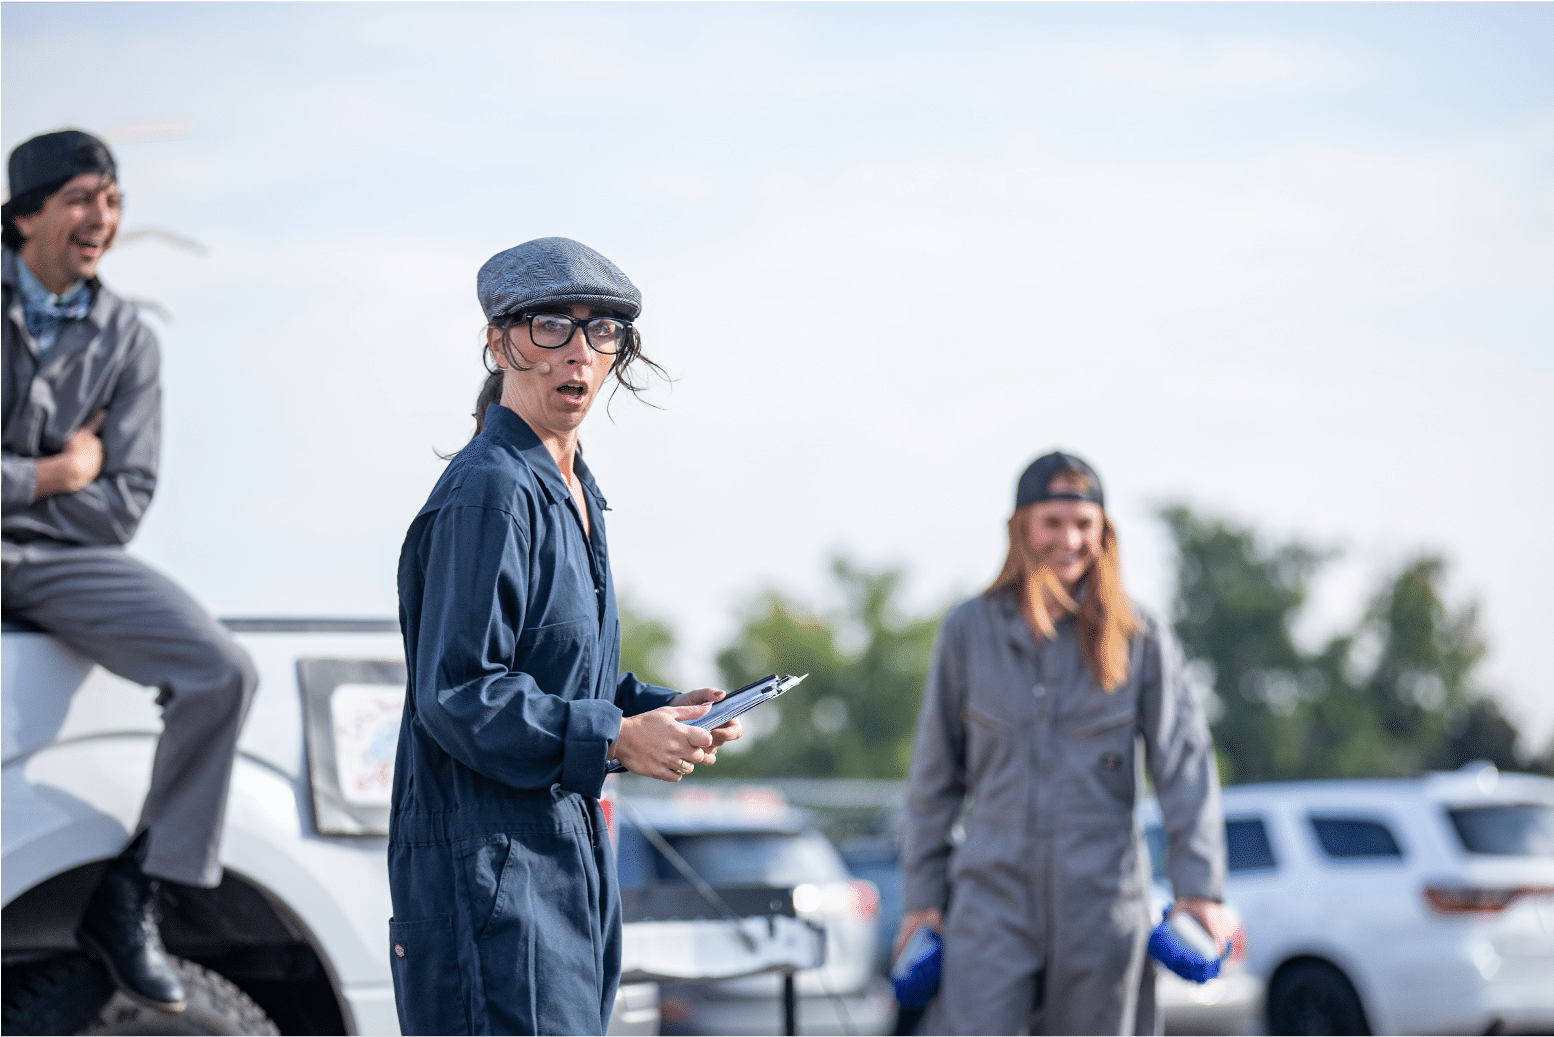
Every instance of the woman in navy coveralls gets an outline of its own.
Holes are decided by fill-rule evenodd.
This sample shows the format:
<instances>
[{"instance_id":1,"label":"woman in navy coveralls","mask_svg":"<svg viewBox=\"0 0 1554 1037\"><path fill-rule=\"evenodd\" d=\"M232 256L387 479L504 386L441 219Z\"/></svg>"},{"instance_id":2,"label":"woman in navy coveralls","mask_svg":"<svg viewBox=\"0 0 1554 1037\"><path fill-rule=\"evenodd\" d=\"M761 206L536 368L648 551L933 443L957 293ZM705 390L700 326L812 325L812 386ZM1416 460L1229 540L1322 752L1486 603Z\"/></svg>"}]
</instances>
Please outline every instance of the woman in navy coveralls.
<instances>
[{"instance_id":1,"label":"woman in navy coveralls","mask_svg":"<svg viewBox=\"0 0 1554 1037\"><path fill-rule=\"evenodd\" d=\"M710 733L681 723L701 716L724 692L708 689L680 695L619 672L620 630L603 520L606 502L578 451L578 427L611 374L633 391L629 365L640 356L638 289L607 258L570 239L546 237L496 255L479 271L478 294L488 320L487 351L496 367L483 393L476 437L452 460L408 531L399 566L400 611L409 680L397 754L388 858L394 916L390 923L390 954L401 1029L406 1034L505 1033L604 1034L620 976L621 922L614 859L598 801L608 760L617 758L632 772L676 782L740 732L735 721Z\"/></svg>"}]
</instances>

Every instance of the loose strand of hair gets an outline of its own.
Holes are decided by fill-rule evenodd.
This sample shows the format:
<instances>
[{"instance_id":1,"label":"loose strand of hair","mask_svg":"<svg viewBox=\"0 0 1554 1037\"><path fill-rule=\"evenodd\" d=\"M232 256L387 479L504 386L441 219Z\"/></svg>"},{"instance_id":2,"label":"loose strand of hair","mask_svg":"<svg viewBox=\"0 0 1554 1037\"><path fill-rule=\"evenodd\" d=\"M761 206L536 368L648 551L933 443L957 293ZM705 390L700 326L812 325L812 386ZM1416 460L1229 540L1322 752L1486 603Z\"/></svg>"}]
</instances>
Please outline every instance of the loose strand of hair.
<instances>
[{"instance_id":1,"label":"loose strand of hair","mask_svg":"<svg viewBox=\"0 0 1554 1037\"><path fill-rule=\"evenodd\" d=\"M1034 631L1039 631L1047 640L1056 637L1056 628L1047 606L1049 598L1070 613L1077 611L1079 606L1064 589L1061 582L1048 566L1040 565L1024 580L1021 589L1021 605L1028 622Z\"/></svg>"},{"instance_id":2,"label":"loose strand of hair","mask_svg":"<svg viewBox=\"0 0 1554 1037\"><path fill-rule=\"evenodd\" d=\"M612 406L617 392L622 388L632 393L636 400L655 409L662 409L659 405L643 398L642 393L651 384L646 377L640 382L633 379L632 368L638 362L648 369L648 375L656 375L672 386L675 380L657 363L642 352L640 331L633 325L629 328L630 338L616 356L611 369L615 382L606 405L606 414L613 420Z\"/></svg>"},{"instance_id":3,"label":"loose strand of hair","mask_svg":"<svg viewBox=\"0 0 1554 1037\"><path fill-rule=\"evenodd\" d=\"M1126 682L1130 672L1129 643L1139 629L1137 618L1122 584L1118 536L1108 516L1104 521L1101 552L1086 577L1089 594L1076 615L1076 624L1082 647L1102 688L1111 693Z\"/></svg>"}]
</instances>

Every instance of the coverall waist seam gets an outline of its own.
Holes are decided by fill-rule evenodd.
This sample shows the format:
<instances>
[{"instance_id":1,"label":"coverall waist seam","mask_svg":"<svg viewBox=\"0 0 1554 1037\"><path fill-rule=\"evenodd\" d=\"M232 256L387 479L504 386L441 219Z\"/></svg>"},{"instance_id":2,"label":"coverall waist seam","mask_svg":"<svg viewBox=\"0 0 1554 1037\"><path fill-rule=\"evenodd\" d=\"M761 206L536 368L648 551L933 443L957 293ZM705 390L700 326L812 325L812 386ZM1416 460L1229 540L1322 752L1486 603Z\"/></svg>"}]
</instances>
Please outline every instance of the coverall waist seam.
<instances>
[{"instance_id":1,"label":"coverall waist seam","mask_svg":"<svg viewBox=\"0 0 1554 1037\"><path fill-rule=\"evenodd\" d=\"M497 804L485 803L471 810L395 815L391 817L389 843L397 846L438 845L489 838L495 830L509 835L587 833L591 831L582 797L564 793L563 797L553 802L541 802Z\"/></svg>"}]
</instances>

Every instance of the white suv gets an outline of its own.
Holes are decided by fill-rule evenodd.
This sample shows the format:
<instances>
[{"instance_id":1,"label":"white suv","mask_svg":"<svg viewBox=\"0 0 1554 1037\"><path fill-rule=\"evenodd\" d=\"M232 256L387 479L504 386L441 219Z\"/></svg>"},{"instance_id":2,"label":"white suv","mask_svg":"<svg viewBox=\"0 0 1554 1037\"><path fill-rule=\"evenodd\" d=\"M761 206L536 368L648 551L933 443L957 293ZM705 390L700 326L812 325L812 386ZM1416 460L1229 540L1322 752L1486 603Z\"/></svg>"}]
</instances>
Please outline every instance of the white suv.
<instances>
[{"instance_id":1,"label":"white suv","mask_svg":"<svg viewBox=\"0 0 1554 1037\"><path fill-rule=\"evenodd\" d=\"M1267 982L1267 1021L1269 1033L1418 1033L1553 1032L1554 1022L1554 779L1500 772L1484 763L1409 780L1311 781L1233 786L1223 790L1231 870L1226 891L1242 912L1248 939L1250 970ZM1144 819L1151 843L1162 843L1157 813Z\"/></svg>"}]
</instances>

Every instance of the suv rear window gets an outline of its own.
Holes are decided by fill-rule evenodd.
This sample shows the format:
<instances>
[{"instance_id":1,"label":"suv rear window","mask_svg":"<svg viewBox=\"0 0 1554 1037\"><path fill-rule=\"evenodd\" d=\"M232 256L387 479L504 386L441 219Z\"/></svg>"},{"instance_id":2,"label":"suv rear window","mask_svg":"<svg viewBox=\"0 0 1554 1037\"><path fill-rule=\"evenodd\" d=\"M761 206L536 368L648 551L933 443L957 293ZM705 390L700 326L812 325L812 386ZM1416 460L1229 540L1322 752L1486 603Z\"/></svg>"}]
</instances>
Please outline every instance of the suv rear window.
<instances>
[{"instance_id":1,"label":"suv rear window","mask_svg":"<svg viewBox=\"0 0 1554 1037\"><path fill-rule=\"evenodd\" d=\"M1232 873L1248 871L1274 869L1277 865L1264 823L1261 818L1241 818L1226 820L1228 870Z\"/></svg>"},{"instance_id":2,"label":"suv rear window","mask_svg":"<svg viewBox=\"0 0 1554 1037\"><path fill-rule=\"evenodd\" d=\"M1144 833L1147 849L1149 853L1153 879L1157 881L1168 879L1167 862L1168 848L1165 835L1161 826L1157 825L1151 825L1145 829Z\"/></svg>"},{"instance_id":3,"label":"suv rear window","mask_svg":"<svg viewBox=\"0 0 1554 1037\"><path fill-rule=\"evenodd\" d=\"M1274 869L1277 865L1263 820L1256 817L1227 819L1225 823L1228 869L1230 873ZM1144 832L1150 856L1154 880L1167 879L1167 857L1168 849L1165 835L1161 826L1151 825Z\"/></svg>"},{"instance_id":4,"label":"suv rear window","mask_svg":"<svg viewBox=\"0 0 1554 1037\"><path fill-rule=\"evenodd\" d=\"M1351 860L1403 858L1402 850L1389 828L1379 821L1349 817L1313 816L1309 820L1321 847L1327 856L1337 859Z\"/></svg>"},{"instance_id":5,"label":"suv rear window","mask_svg":"<svg viewBox=\"0 0 1554 1037\"><path fill-rule=\"evenodd\" d=\"M1554 857L1554 807L1540 804L1504 804L1498 805L1448 809L1447 813L1465 849L1470 853L1515 856Z\"/></svg>"}]
</instances>

